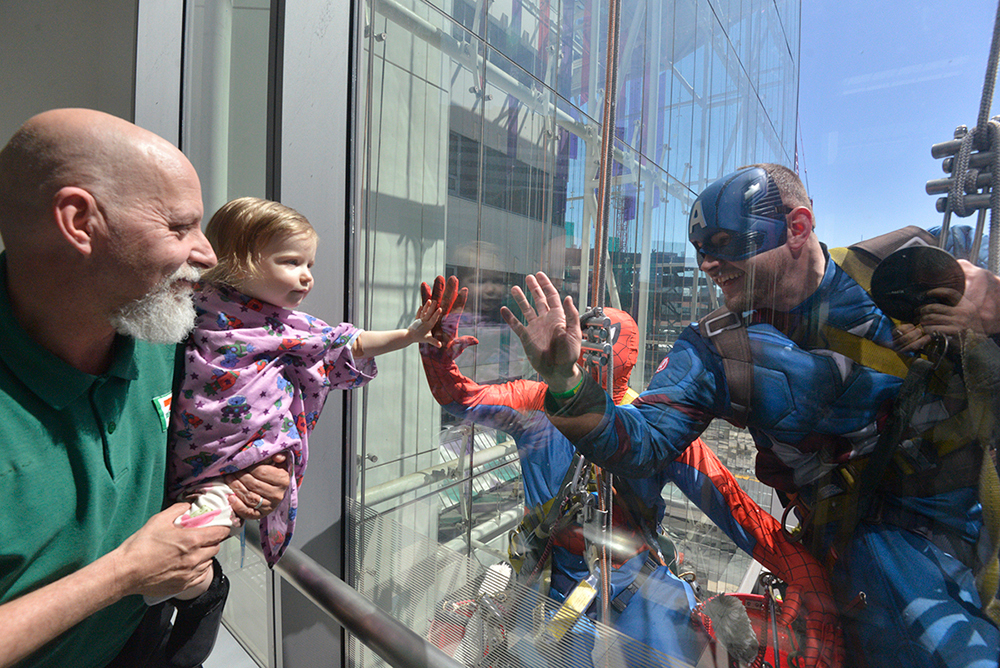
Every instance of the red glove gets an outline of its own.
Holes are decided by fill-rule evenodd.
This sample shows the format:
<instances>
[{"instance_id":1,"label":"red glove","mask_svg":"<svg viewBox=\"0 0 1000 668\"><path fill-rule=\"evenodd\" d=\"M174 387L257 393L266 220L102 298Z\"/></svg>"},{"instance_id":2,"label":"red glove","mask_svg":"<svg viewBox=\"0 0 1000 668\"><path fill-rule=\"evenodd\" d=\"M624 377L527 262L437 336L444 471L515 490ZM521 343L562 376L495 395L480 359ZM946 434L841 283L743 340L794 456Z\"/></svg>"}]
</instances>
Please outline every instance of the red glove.
<instances>
[{"instance_id":1,"label":"red glove","mask_svg":"<svg viewBox=\"0 0 1000 668\"><path fill-rule=\"evenodd\" d=\"M546 386L536 381L519 380L493 385L480 385L463 375L454 361L466 348L479 344L474 336L456 336L461 314L467 299L467 288L458 289L458 279L452 276L447 281L439 275L435 280L433 290L425 282L421 286L422 299L441 306L442 315L430 333L443 344L439 349L427 344L420 344L421 359L430 388L437 402L445 407L454 404L468 408L484 405L512 408L518 411L542 410ZM505 426L507 419L498 414L493 416L479 415L478 419L495 428L510 432Z\"/></svg>"},{"instance_id":2,"label":"red glove","mask_svg":"<svg viewBox=\"0 0 1000 668\"><path fill-rule=\"evenodd\" d=\"M430 300L442 310L441 316L430 332L442 344L440 349L428 344L420 344L419 348L425 372L432 394L441 406L456 403L468 405L468 398L478 392L479 386L461 374L454 361L465 348L479 344L474 336L456 337L457 329L468 295L467 288L458 289L458 279L453 276L446 281L443 276L436 276L432 289L425 283L420 284L422 301Z\"/></svg>"},{"instance_id":3,"label":"red glove","mask_svg":"<svg viewBox=\"0 0 1000 668\"><path fill-rule=\"evenodd\" d=\"M472 336L456 337L457 330L468 295L468 288L458 288L458 278L453 276L446 280L441 276L436 276L432 289L425 283L421 284L422 301L430 300L442 310L439 320L430 332L442 345L439 350L427 344L421 344L421 353L436 351L449 361L455 360L465 348L478 344L478 339Z\"/></svg>"}]
</instances>

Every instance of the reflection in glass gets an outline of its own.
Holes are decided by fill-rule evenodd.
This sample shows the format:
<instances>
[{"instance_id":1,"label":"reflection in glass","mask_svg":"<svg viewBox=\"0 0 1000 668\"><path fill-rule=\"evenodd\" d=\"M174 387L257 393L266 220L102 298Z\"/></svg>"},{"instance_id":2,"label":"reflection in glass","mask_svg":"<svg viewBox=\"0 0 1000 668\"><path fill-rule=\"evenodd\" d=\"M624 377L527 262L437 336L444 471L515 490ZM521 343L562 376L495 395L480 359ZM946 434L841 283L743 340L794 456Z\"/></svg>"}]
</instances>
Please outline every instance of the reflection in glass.
<instances>
[{"instance_id":1,"label":"reflection in glass","mask_svg":"<svg viewBox=\"0 0 1000 668\"><path fill-rule=\"evenodd\" d=\"M367 267L358 301L367 328L384 329L406 325L419 302L419 285L439 275L456 275L471 294L456 334L480 340L455 360L460 373L484 387L531 377L519 343L499 317L500 306L513 307L508 289L540 269L581 306L595 301L591 289L597 160L600 151L607 11L600 0L569 2L375 0L364 45L359 140L366 162L361 172L357 265ZM779 15L774 3L762 3L752 12L734 2L627 0L623 13L608 255L608 304L630 312L639 325L639 361L631 383L639 391L684 327L718 305L715 290L697 270L687 242L687 217L695 192L736 165L767 159L791 163L798 61L798 16ZM360 418L362 475L358 491L359 519L375 514L489 566L506 558L508 534L525 514L524 485L513 439L502 429L452 417L431 397L418 356L406 354L380 361L380 381L365 389ZM664 527L707 592L735 591L747 569L748 561L669 484L662 492L667 511ZM751 442L724 425L711 427L704 437L759 501L769 505L769 494L753 481ZM405 580L405 566L396 563L372 578ZM426 633L419 620L434 617L416 613L415 630ZM380 568L366 559L364 569Z\"/></svg>"}]
</instances>

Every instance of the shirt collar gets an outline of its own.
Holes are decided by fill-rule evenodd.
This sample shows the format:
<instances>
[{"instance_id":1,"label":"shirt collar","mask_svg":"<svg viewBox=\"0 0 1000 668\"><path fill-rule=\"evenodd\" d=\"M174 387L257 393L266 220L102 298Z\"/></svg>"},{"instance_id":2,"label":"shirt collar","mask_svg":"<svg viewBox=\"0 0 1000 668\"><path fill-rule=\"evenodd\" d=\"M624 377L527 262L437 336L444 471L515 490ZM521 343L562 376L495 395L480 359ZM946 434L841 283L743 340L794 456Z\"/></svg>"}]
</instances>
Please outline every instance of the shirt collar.
<instances>
[{"instance_id":1,"label":"shirt collar","mask_svg":"<svg viewBox=\"0 0 1000 668\"><path fill-rule=\"evenodd\" d=\"M97 376L83 372L73 367L37 343L21 325L14 314L8 291L6 253L0 253L0 322L4 323L4 331L0 339L0 360L26 387L55 410L61 410L83 395L97 381L112 377L134 381L138 376L138 368L135 361L135 341L129 337L116 335L111 365L105 374Z\"/></svg>"}]
</instances>

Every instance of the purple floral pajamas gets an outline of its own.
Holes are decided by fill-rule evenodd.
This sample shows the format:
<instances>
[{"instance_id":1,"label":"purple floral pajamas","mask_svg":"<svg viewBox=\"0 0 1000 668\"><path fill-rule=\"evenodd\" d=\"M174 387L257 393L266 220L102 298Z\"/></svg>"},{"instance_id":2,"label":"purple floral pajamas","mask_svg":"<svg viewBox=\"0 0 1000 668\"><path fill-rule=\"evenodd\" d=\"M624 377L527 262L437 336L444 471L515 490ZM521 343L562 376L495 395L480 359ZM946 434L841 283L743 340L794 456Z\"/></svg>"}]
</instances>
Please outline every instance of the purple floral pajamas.
<instances>
[{"instance_id":1,"label":"purple floral pajamas","mask_svg":"<svg viewBox=\"0 0 1000 668\"><path fill-rule=\"evenodd\" d=\"M361 331L348 323L332 326L307 314L270 305L226 287L205 284L194 294L198 313L195 329L186 346L184 378L171 410L168 491L178 498L192 485L247 468L283 451L291 455L293 474L285 497L273 513L261 521L262 546L269 565L277 562L291 538L297 506L297 493L308 458L307 440L331 389L352 389L365 384L378 373L373 359L353 360L351 345Z\"/></svg>"}]
</instances>

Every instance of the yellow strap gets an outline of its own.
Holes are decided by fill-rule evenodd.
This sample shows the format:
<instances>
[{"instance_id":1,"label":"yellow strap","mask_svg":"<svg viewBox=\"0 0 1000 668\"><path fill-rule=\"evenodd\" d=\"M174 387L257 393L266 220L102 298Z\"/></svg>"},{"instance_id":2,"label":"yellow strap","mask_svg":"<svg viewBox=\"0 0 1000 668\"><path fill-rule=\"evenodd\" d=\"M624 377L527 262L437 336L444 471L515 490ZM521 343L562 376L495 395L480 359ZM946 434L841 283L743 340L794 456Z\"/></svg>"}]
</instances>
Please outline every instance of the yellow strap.
<instances>
[{"instance_id":1,"label":"yellow strap","mask_svg":"<svg viewBox=\"0 0 1000 668\"><path fill-rule=\"evenodd\" d=\"M561 640L583 614L598 594L592 575L591 577L583 580L571 591L547 625L547 631L556 641Z\"/></svg>"},{"instance_id":2,"label":"yellow strap","mask_svg":"<svg viewBox=\"0 0 1000 668\"><path fill-rule=\"evenodd\" d=\"M970 426L973 432L978 435L983 445L982 459L979 479L979 498L982 508L983 526L979 540L980 553L987 555L980 570L975 573L975 581L984 611L996 625L1000 627L1000 601L997 597L1000 580L1000 501L1000 478L989 447L1000 435L1000 419L996 413L997 399L996 394L1000 387L996 374L996 363L977 366L985 361L970 359L968 354L970 350L978 348L978 353L997 356L996 345L988 340L976 338L972 343L963 339L962 354L967 372L974 377L975 381L966 380L969 400L967 411L970 415Z\"/></svg>"},{"instance_id":3,"label":"yellow strap","mask_svg":"<svg viewBox=\"0 0 1000 668\"><path fill-rule=\"evenodd\" d=\"M535 506L527 512L519 525L510 533L508 545L508 560L516 572L520 573L524 563L524 555L514 550L521 548L528 549L532 533L541 524L555 500L551 499L545 503Z\"/></svg>"},{"instance_id":4,"label":"yellow strap","mask_svg":"<svg viewBox=\"0 0 1000 668\"><path fill-rule=\"evenodd\" d=\"M828 343L828 349L846 356L857 363L881 373L892 375L901 378L905 378L908 371L908 366L902 357L892 349L885 347L870 340L832 327L824 326L823 332Z\"/></svg>"},{"instance_id":5,"label":"yellow strap","mask_svg":"<svg viewBox=\"0 0 1000 668\"><path fill-rule=\"evenodd\" d=\"M871 287L871 277L874 272L875 267L857 252L853 252L848 248L834 248L829 250L830 258L853 278L865 291L870 293Z\"/></svg>"},{"instance_id":6,"label":"yellow strap","mask_svg":"<svg viewBox=\"0 0 1000 668\"><path fill-rule=\"evenodd\" d=\"M997 598L998 585L1000 585L1000 563L997 558L1000 551L1000 480L988 451L984 448L983 460L980 473L979 492L983 513L983 528L992 547L991 553L983 568L976 575L976 583L984 610L994 623L1000 626L1000 602Z\"/></svg>"},{"instance_id":7,"label":"yellow strap","mask_svg":"<svg viewBox=\"0 0 1000 668\"><path fill-rule=\"evenodd\" d=\"M846 356L858 363L879 372L903 378L907 375L908 366L902 357L892 349L882 346L868 339L831 327L824 327L823 332L829 343L829 349ZM875 267L867 256L852 251L848 248L834 248L829 250L830 258L867 292L871 291L871 278Z\"/></svg>"},{"instance_id":8,"label":"yellow strap","mask_svg":"<svg viewBox=\"0 0 1000 668\"><path fill-rule=\"evenodd\" d=\"M943 457L960 448L968 445L973 439L975 435L970 433L968 408L938 423L921 436L935 445L935 450L939 456Z\"/></svg>"},{"instance_id":9,"label":"yellow strap","mask_svg":"<svg viewBox=\"0 0 1000 668\"><path fill-rule=\"evenodd\" d=\"M981 504L983 524L978 543L979 555L987 555L982 561L983 565L974 575L983 610L996 625L1000 627L1000 602L997 598L1000 570L998 559L1000 552L1000 480L990 449L990 444L995 443L1000 435L1000 421L997 410L1000 381L997 371L1000 360L996 344L988 339L974 336L970 339L962 336L962 354L968 398L968 431L977 436L982 444L982 456L979 479L979 499Z\"/></svg>"}]
</instances>

